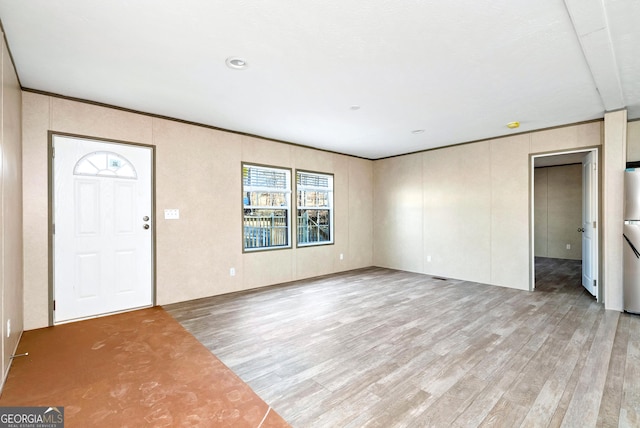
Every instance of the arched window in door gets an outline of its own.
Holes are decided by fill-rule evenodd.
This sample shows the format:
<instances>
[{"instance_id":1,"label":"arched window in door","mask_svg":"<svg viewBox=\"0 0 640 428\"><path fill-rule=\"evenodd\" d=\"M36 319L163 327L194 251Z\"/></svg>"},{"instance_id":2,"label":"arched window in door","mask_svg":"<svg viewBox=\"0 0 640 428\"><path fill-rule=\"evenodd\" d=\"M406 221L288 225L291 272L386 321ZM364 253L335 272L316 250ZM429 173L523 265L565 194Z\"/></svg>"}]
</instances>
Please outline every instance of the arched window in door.
<instances>
[{"instance_id":1,"label":"arched window in door","mask_svg":"<svg viewBox=\"0 0 640 428\"><path fill-rule=\"evenodd\" d=\"M96 151L88 154L82 157L76 164L74 168L74 175L93 176L97 176L130 179L137 179L137 174L135 168L127 159L116 153L107 151Z\"/></svg>"}]
</instances>

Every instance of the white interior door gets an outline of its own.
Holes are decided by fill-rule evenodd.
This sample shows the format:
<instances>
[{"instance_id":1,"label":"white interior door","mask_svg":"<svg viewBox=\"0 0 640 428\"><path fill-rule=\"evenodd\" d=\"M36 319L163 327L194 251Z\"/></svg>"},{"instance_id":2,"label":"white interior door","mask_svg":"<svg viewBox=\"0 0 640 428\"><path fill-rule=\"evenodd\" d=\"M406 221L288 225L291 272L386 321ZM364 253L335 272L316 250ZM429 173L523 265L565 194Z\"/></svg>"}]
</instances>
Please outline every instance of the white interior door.
<instances>
[{"instance_id":1,"label":"white interior door","mask_svg":"<svg viewBox=\"0 0 640 428\"><path fill-rule=\"evenodd\" d=\"M53 184L54 260L53 290L54 300L54 323L62 322L153 305L152 250L152 215L151 148L63 136L54 136Z\"/></svg>"},{"instance_id":2,"label":"white interior door","mask_svg":"<svg viewBox=\"0 0 640 428\"><path fill-rule=\"evenodd\" d=\"M582 225L582 285L594 296L598 297L598 286L597 282L598 274L598 237L597 220L598 212L597 159L594 152L590 151L585 156L582 163L583 169L583 194Z\"/></svg>"}]
</instances>

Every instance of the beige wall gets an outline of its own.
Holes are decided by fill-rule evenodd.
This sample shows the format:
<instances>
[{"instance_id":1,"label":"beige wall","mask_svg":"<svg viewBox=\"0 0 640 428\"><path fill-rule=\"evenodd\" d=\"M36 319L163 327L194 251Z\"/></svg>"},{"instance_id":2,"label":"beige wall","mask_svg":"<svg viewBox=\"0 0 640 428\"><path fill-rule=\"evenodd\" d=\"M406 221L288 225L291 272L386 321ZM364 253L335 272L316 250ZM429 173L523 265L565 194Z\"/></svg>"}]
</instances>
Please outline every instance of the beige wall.
<instances>
[{"instance_id":1,"label":"beige wall","mask_svg":"<svg viewBox=\"0 0 640 428\"><path fill-rule=\"evenodd\" d=\"M369 161L260 139L44 95L24 92L23 99L24 164L30 166L24 182L24 219L29 228L25 228L25 329L31 329L48 325L48 261L47 131L54 131L154 145L156 160L156 200L157 304L165 304L253 288L372 265L372 201L373 163ZM335 184L335 245L243 254L241 234L241 161L334 173ZM180 220L164 220L162 213L167 208L180 208ZM233 267L237 274L231 278L228 270Z\"/></svg>"},{"instance_id":2,"label":"beige wall","mask_svg":"<svg viewBox=\"0 0 640 428\"><path fill-rule=\"evenodd\" d=\"M24 175L24 325L27 330L48 324L48 259L47 130L154 145L156 150L157 303L165 304L262 286L372 265L383 266L522 289L529 289L529 154L601 145L604 123L594 122L456 146L372 162L356 158L324 152L43 95L23 92L23 164L30 166ZM225 203L239 199L241 161L335 173L336 245L247 254L242 254L240 203ZM165 208L180 208L180 221L164 221L161 214ZM629 141L638 132L629 130ZM238 274L229 276L231 266ZM618 298L615 289L610 300ZM635 121L628 128L636 130Z\"/></svg>"},{"instance_id":3,"label":"beige wall","mask_svg":"<svg viewBox=\"0 0 640 428\"><path fill-rule=\"evenodd\" d=\"M601 236L602 236L601 245L602 253L601 257L602 267L601 278L604 285L604 300L606 308L621 311L623 307L623 237L624 171L626 167L627 141L627 131L628 123L626 110L621 110L605 114L604 123L603 161L604 165L602 173L602 202L603 212Z\"/></svg>"},{"instance_id":4,"label":"beige wall","mask_svg":"<svg viewBox=\"0 0 640 428\"><path fill-rule=\"evenodd\" d=\"M530 274L529 201L529 154L540 153L600 145L602 140L602 121L577 125L501 138L375 161L374 166L374 259L375 265L528 290Z\"/></svg>"},{"instance_id":5,"label":"beige wall","mask_svg":"<svg viewBox=\"0 0 640 428\"><path fill-rule=\"evenodd\" d=\"M627 151L626 153L628 162L635 162L640 161L640 120L635 120L637 121L628 122L627 127Z\"/></svg>"},{"instance_id":6,"label":"beige wall","mask_svg":"<svg viewBox=\"0 0 640 428\"><path fill-rule=\"evenodd\" d=\"M393 158L383 161L376 161L374 165L374 207L374 222L373 237L374 262L377 266L388 267L415 272L424 272L424 260L422 246L424 242L423 218L423 170L421 153ZM380 207L384 207L384 215L381 215Z\"/></svg>"},{"instance_id":7,"label":"beige wall","mask_svg":"<svg viewBox=\"0 0 640 428\"><path fill-rule=\"evenodd\" d=\"M582 235L577 229L581 227L582 219L582 164L536 168L534 175L534 223L535 256L554 258L580 260L582 259Z\"/></svg>"},{"instance_id":8,"label":"beige wall","mask_svg":"<svg viewBox=\"0 0 640 428\"><path fill-rule=\"evenodd\" d=\"M22 176L21 123L21 92L14 68L3 39L0 47L2 63L1 72L1 94L2 106L0 122L0 199L0 297L2 348L2 383L3 385L11 361L10 357L14 353L23 328L23 263ZM11 325L9 333L7 324L9 320Z\"/></svg>"}]
</instances>

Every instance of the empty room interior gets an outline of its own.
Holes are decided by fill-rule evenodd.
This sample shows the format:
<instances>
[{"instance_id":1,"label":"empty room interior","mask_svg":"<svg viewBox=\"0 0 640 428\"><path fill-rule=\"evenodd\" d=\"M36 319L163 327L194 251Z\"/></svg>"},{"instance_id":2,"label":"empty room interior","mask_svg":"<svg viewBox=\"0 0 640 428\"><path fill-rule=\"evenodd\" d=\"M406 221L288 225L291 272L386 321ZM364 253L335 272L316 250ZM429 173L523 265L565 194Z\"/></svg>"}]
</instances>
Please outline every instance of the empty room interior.
<instances>
[{"instance_id":1,"label":"empty room interior","mask_svg":"<svg viewBox=\"0 0 640 428\"><path fill-rule=\"evenodd\" d=\"M44 0L0 0L1 47L0 168L0 319L2 374L0 408L31 407L58 409L67 426L164 426L301 427L640 426L640 281L632 288L635 258L640 258L626 231L626 178L640 163L640 2L633 0L578 0L425 2L375 1L335 2L211 2Z\"/></svg>"}]
</instances>

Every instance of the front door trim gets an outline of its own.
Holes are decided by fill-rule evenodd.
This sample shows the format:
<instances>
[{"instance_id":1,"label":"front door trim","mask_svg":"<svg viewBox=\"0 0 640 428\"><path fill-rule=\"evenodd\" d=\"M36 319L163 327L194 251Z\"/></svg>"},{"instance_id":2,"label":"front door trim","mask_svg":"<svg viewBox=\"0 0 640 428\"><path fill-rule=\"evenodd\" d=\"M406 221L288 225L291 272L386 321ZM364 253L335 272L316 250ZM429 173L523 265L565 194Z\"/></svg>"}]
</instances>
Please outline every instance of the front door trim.
<instances>
[{"instance_id":1,"label":"front door trim","mask_svg":"<svg viewBox=\"0 0 640 428\"><path fill-rule=\"evenodd\" d=\"M157 306L156 255L156 207L156 174L155 145L144 144L127 141L105 138L97 136L68 133L49 130L48 133L47 162L48 188L48 325L53 327L54 323L54 237L54 190L53 186L54 182L54 158L53 141L55 136L94 140L101 142L143 147L149 148L151 153L151 214L153 227L152 231L151 254L152 267L151 271L152 279L152 305Z\"/></svg>"}]
</instances>

